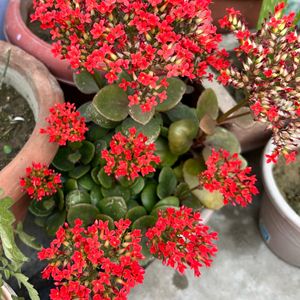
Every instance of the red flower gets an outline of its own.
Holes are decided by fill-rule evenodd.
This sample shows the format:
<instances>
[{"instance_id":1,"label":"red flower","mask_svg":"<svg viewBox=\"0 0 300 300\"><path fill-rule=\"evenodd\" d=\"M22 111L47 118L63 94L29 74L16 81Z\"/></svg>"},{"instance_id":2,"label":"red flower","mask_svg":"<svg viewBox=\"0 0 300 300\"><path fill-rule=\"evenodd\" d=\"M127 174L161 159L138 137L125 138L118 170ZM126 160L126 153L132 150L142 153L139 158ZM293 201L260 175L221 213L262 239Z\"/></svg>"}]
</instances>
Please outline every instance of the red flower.
<instances>
[{"instance_id":1,"label":"red flower","mask_svg":"<svg viewBox=\"0 0 300 300\"><path fill-rule=\"evenodd\" d=\"M47 128L40 129L40 133L49 135L49 142L56 142L60 145L66 145L67 141L74 142L81 141L85 139L84 134L88 129L85 123L85 119L82 117L80 117L80 113L76 110L75 105L67 102L62 104L55 104L55 106L50 109L50 115L46 119L49 124Z\"/></svg>"},{"instance_id":2,"label":"red flower","mask_svg":"<svg viewBox=\"0 0 300 300\"><path fill-rule=\"evenodd\" d=\"M49 263L42 273L43 278L49 279L51 276L55 282L56 288L51 290L50 296L50 300L75 299L92 300L126 299L131 289L136 285L143 282L144 269L139 265L139 261L144 258L141 252L142 247L140 246L141 236L140 230L128 231L130 224L130 220L115 222L116 229L111 231L108 227L108 222L97 221L91 226L86 229L82 228L82 221L76 219L74 228L69 228L68 225L60 228L56 235L56 239L52 241L49 248L44 249L38 254L39 260L47 260Z\"/></svg>"},{"instance_id":3,"label":"red flower","mask_svg":"<svg viewBox=\"0 0 300 300\"><path fill-rule=\"evenodd\" d=\"M203 77L211 78L211 73L206 72L209 66L199 64L206 61L209 56L214 56L217 62L223 65L223 53L216 51L221 38L212 24L211 12L209 8L210 0L198 0L176 1L163 0L141 1L132 0L108 1L82 0L75 3L71 0L57 1L50 1L34 0L34 7L35 11L31 18L40 21L43 29L51 28L51 33L56 41L53 47L53 52L60 57L69 61L72 67L80 71L85 69L92 73L96 70L103 70L107 72L106 77L110 83L117 81L120 73L124 71L130 75L131 79L127 78L128 83L136 81L134 103L141 105L144 111L148 111L165 99L156 94L157 90L166 88L160 83L159 76L186 76L190 78ZM121 87L127 88L129 86L122 83ZM131 96L130 105L134 102Z\"/></svg>"},{"instance_id":4,"label":"red flower","mask_svg":"<svg viewBox=\"0 0 300 300\"><path fill-rule=\"evenodd\" d=\"M158 219L154 227L149 229L146 233L146 236L149 240L150 252L158 258L162 260L164 264L173 268L183 274L187 267L190 267L194 272L195 276L200 276L201 274L200 269L203 265L210 266L212 262L212 257L217 253L217 248L212 241L217 239L217 233L214 232L208 233L209 227L201 223L200 213L197 212L193 213L191 208L182 207L178 210L169 207L164 211L160 211Z\"/></svg>"},{"instance_id":5,"label":"red flower","mask_svg":"<svg viewBox=\"0 0 300 300\"><path fill-rule=\"evenodd\" d=\"M52 170L47 168L47 166L42 164L33 162L31 167L26 168L26 176L21 178L20 179L20 185L24 191L26 191L30 198L40 201L46 196L50 196L56 193L58 188L62 187L61 181L60 174L56 173Z\"/></svg>"},{"instance_id":6,"label":"red flower","mask_svg":"<svg viewBox=\"0 0 300 300\"><path fill-rule=\"evenodd\" d=\"M102 150L102 158L106 160L106 166L103 168L108 175L114 174L116 178L123 176L125 176L129 179L133 180L140 175L144 176L155 171L154 164L158 164L160 162L160 158L154 154L155 148L154 143L148 143L148 138L141 133L137 134L136 128L130 128L128 137L119 132L114 135L110 143L110 150Z\"/></svg>"},{"instance_id":7,"label":"red flower","mask_svg":"<svg viewBox=\"0 0 300 300\"><path fill-rule=\"evenodd\" d=\"M234 205L238 204L245 207L247 204L252 202L252 196L258 194L258 190L255 186L256 179L256 175L249 176L251 169L250 167L242 168L242 162L238 157L237 153L231 155L228 151L221 149L218 152L212 149L212 153L206 162L207 170L206 170L199 174L200 185L202 186L211 192L218 191L224 196L224 204L230 203Z\"/></svg>"}]
</instances>

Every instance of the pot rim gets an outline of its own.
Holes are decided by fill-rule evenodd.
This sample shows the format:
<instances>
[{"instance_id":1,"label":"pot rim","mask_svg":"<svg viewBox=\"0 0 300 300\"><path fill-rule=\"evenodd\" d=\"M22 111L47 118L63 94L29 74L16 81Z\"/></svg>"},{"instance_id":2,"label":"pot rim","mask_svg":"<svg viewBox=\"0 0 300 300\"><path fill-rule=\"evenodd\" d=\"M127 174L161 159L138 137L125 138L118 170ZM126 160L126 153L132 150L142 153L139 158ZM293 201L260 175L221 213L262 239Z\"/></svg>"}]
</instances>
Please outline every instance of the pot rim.
<instances>
[{"instance_id":1,"label":"pot rim","mask_svg":"<svg viewBox=\"0 0 300 300\"><path fill-rule=\"evenodd\" d=\"M262 176L265 190L269 197L269 198L278 210L282 216L294 226L298 227L300 230L300 216L292 209L283 196L280 191L273 175L273 168L275 164L271 162L272 163L267 163L266 154L269 154L275 149L275 145L271 142L274 140L270 139L265 148L263 152L262 163Z\"/></svg>"},{"instance_id":2,"label":"pot rim","mask_svg":"<svg viewBox=\"0 0 300 300\"><path fill-rule=\"evenodd\" d=\"M3 282L3 284L0 288L2 291L2 296L4 297L3 300L12 300L12 297L10 296L17 296L16 294L9 285L5 282Z\"/></svg>"}]
</instances>

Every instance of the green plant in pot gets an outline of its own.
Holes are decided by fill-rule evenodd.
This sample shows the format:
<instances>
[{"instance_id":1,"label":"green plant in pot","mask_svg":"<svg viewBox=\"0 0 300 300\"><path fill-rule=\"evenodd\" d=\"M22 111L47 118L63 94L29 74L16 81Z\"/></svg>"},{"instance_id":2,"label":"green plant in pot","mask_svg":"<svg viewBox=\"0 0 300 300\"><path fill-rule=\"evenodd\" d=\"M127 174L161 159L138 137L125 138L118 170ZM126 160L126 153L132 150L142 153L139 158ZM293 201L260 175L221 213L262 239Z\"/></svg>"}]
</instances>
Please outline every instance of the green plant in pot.
<instances>
[{"instance_id":1,"label":"green plant in pot","mask_svg":"<svg viewBox=\"0 0 300 300\"><path fill-rule=\"evenodd\" d=\"M161 1L113 3L90 1L83 4L71 1L66 4L35 1L35 18L40 20L44 28L55 28L52 32L60 41L54 45L54 53L68 59L76 71L75 80L82 92L97 93L91 103L86 103L76 111L74 105L67 103L53 107L47 120L49 125L40 132L49 135L49 142L59 143L61 147L53 161L51 170L41 162L33 163L20 183L33 200L30 211L38 217L37 222L45 226L50 234L56 233L56 239L38 255L40 259L50 261L43 273L44 278L54 278L57 287L51 291L50 298L54 300L63 298L106 299L126 298L132 287L143 281L143 266L153 256L182 273L190 267L198 277L203 265L209 266L216 251L214 243L216 236L200 219L204 208L217 209L228 203L246 206L258 192L255 186L256 179L240 153L241 149L234 135L220 126L234 118L243 116L236 111L243 106L250 106L257 119L262 120L265 112L271 122L276 112L254 98L260 90L255 84L272 77L269 70L262 70L249 72L248 61L242 74L231 68L224 58L226 52L217 50L219 38L211 24L209 1L191 1L177 4ZM222 115L218 108L218 100L213 90L207 89L197 96L195 105L186 105L183 99L190 89L184 81L212 77L208 72L208 65L220 71L219 81L245 90L246 99ZM221 24L236 31L241 47L237 50L238 54L249 51L249 57L255 59L258 51L250 42L260 40L262 32L251 34L238 19L239 13L231 9ZM273 36L280 38L283 33L275 26L289 21L280 17L281 6L278 6L272 21L274 28ZM294 152L280 143L277 149L291 159ZM274 65L271 54L263 63ZM273 152L271 159L279 153Z\"/></svg>"},{"instance_id":2,"label":"green plant in pot","mask_svg":"<svg viewBox=\"0 0 300 300\"><path fill-rule=\"evenodd\" d=\"M8 292L7 288L3 285L5 281L9 280L13 278L18 281L19 286L23 285L27 289L30 299L37 300L39 299L38 293L28 281L28 278L22 273L21 268L24 263L28 261L28 260L19 249L15 241L16 234L22 242L35 249L40 250L40 246L35 243L34 238L25 233L22 228L22 224L20 223L14 228L15 219L13 213L9 210L13 204L13 199L6 197L1 199L0 200L0 242L1 240L0 249L0 299L19 299ZM7 298L9 294L13 298Z\"/></svg>"}]
</instances>

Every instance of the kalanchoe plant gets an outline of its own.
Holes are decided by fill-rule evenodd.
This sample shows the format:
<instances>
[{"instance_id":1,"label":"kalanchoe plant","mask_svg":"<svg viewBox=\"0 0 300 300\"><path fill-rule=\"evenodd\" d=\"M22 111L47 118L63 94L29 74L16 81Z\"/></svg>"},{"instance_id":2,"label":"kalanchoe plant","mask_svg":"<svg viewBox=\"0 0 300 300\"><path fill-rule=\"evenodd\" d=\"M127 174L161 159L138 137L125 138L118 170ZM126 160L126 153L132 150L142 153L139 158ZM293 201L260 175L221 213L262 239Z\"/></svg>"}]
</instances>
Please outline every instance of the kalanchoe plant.
<instances>
[{"instance_id":1,"label":"kalanchoe plant","mask_svg":"<svg viewBox=\"0 0 300 300\"><path fill-rule=\"evenodd\" d=\"M299 86L300 78L299 72L300 52L300 38L294 23L295 14L291 13L282 17L282 12L285 6L283 2L275 8L275 14L263 23L259 31L252 33L248 30L239 12L234 10L228 10L229 15L219 22L222 26L231 30L234 32L239 43L239 47L235 49L237 55L242 62L242 70L232 67L225 69L221 71L220 80L225 84L229 84L238 89L244 89L245 93L245 101L241 104L248 104L250 107L256 120L267 123L273 132L273 140L276 146L275 150L269 157L270 161L276 162L279 154L283 154L287 161L291 161L295 159L296 150L299 145L300 137L300 92Z\"/></svg>"},{"instance_id":2,"label":"kalanchoe plant","mask_svg":"<svg viewBox=\"0 0 300 300\"><path fill-rule=\"evenodd\" d=\"M245 61L241 72L229 67L223 58L227 53L217 50L218 36L210 23L209 0L173 1L104 1L92 0L36 1L34 19L40 20L44 28L51 27L56 53L67 59L76 70L75 81L83 92L96 94L92 102L83 104L78 110L85 118L86 126L70 104L66 104L73 112L68 120L68 114L64 114L62 123L68 125L57 128L52 116L48 118L49 128L41 130L61 146L51 165L61 175L62 186L55 195L31 203L30 212L37 216L36 222L45 226L49 234L57 236L50 248L40 253L40 258L51 261L43 275L47 278L51 275L59 286L51 292L51 299L69 298L98 299L125 299L130 287L142 281L140 265L146 264L153 255L182 272L189 266L198 277L202 265L209 265L216 251L214 242L217 236L201 223L201 208L217 209L228 203L246 206L258 192L255 186L256 178L241 155L241 148L235 136L220 125L241 115L234 114L239 108L249 105L259 120L265 119L278 129L297 124L298 107L295 64L298 50L287 48L286 34L289 29L291 16L279 18L280 5L260 32L251 34L237 18L238 13L232 9L222 23L236 31L242 46L236 50ZM185 81L192 79L213 78L207 71L208 65L222 72L218 79L225 84L229 82L238 88L244 88L246 99L224 114L220 114L216 95L212 89L204 90L193 108L180 102L188 91ZM284 137L285 146L279 145L278 152L286 153L295 142L294 132L286 131ZM264 48L266 36L270 37L268 47L275 41L284 49L290 51L287 55ZM139 246L133 252L127 237L134 235ZM72 129L80 133L78 140L68 138ZM281 108L281 95L292 102ZM130 269L133 256L137 264L134 271ZM74 116L81 126L73 125ZM184 81L171 76L185 76ZM265 82L274 83L271 90ZM59 227L67 221L66 230ZM291 69L291 78L284 73ZM288 117L288 112L292 115L290 124ZM294 34L291 42L298 40Z\"/></svg>"}]
</instances>

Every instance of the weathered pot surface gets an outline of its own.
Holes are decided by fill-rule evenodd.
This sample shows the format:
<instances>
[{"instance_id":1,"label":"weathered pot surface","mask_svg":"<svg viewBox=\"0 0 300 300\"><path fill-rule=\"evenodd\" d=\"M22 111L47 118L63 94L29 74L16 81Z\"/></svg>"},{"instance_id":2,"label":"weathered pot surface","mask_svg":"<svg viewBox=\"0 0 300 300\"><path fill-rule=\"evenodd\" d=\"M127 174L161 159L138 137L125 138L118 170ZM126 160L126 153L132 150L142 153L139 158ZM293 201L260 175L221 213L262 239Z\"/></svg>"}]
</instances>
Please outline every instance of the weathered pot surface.
<instances>
[{"instance_id":1,"label":"weathered pot surface","mask_svg":"<svg viewBox=\"0 0 300 300\"><path fill-rule=\"evenodd\" d=\"M32 4L32 0L10 0L6 12L4 32L7 40L13 44L18 46L44 63L55 77L59 80L69 84L73 84L73 73L68 62L55 57L51 51L52 46L33 34L26 25L26 23L28 16L28 12Z\"/></svg>"},{"instance_id":2,"label":"weathered pot surface","mask_svg":"<svg viewBox=\"0 0 300 300\"><path fill-rule=\"evenodd\" d=\"M7 53L11 48L11 55L9 67L5 78L5 82L14 87L28 102L33 111L36 123L34 130L26 143L13 160L0 171L0 187L4 190L4 195L9 196L14 199L15 203L13 209L17 220L22 219L26 213L26 208L29 202L24 192L22 192L19 183L20 177L24 176L26 167L31 165L32 161L48 164L51 162L59 146L48 142L48 136L39 134L40 128L48 126L45 119L48 115L50 106L51 107L56 103L63 102L63 94L57 82L44 65L22 50L6 42L0 41L0 71L1 75L7 60Z\"/></svg>"},{"instance_id":3,"label":"weathered pot surface","mask_svg":"<svg viewBox=\"0 0 300 300\"><path fill-rule=\"evenodd\" d=\"M273 170L274 164L266 162L265 154L270 154L274 148L271 139L265 148L264 155L262 162L263 180L265 191L260 212L259 223L260 230L265 242L272 251L278 256L290 264L300 267L300 217L290 206L284 198L279 189L275 181L273 174Z\"/></svg>"}]
</instances>

